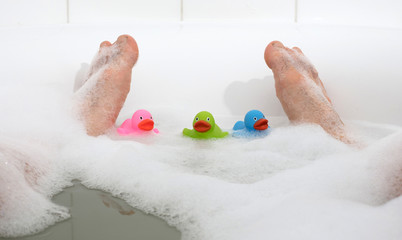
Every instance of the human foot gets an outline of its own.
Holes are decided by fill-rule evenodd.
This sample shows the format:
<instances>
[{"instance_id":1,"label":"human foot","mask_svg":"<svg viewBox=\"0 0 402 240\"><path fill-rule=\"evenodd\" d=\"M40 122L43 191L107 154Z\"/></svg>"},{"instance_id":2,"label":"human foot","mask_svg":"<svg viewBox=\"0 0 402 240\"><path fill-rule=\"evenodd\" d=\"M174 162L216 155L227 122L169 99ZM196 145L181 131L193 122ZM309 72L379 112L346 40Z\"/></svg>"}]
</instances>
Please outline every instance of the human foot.
<instances>
[{"instance_id":1,"label":"human foot","mask_svg":"<svg viewBox=\"0 0 402 240\"><path fill-rule=\"evenodd\" d=\"M113 126L120 111L130 90L131 78L132 69L138 58L138 46L134 39L128 35L122 35L112 44L106 41L101 43L99 51L93 60L86 81L82 87L76 92L79 118L84 122L88 135L97 136L106 132L106 130Z\"/></svg>"},{"instance_id":2,"label":"human foot","mask_svg":"<svg viewBox=\"0 0 402 240\"><path fill-rule=\"evenodd\" d=\"M296 47L292 49L287 48L281 42L276 41L269 43L266 48L264 56L267 65L273 71L275 80L276 93L290 121L297 123L313 123L318 124L331 135L344 142L349 143L351 142L346 136L344 125L338 114L335 111L315 68L304 55L300 49Z\"/></svg>"}]
</instances>

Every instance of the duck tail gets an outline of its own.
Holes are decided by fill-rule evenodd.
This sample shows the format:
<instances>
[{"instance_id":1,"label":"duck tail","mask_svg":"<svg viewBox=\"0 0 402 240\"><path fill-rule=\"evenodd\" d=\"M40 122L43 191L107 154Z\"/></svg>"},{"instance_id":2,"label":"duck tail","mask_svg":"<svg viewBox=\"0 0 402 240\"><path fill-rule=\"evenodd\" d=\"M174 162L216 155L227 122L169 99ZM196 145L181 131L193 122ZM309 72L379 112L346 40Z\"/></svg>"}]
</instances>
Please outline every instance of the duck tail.
<instances>
[{"instance_id":1,"label":"duck tail","mask_svg":"<svg viewBox=\"0 0 402 240\"><path fill-rule=\"evenodd\" d=\"M238 130L246 128L245 127L245 125L243 121L237 121L234 126L233 129L234 130Z\"/></svg>"}]
</instances>

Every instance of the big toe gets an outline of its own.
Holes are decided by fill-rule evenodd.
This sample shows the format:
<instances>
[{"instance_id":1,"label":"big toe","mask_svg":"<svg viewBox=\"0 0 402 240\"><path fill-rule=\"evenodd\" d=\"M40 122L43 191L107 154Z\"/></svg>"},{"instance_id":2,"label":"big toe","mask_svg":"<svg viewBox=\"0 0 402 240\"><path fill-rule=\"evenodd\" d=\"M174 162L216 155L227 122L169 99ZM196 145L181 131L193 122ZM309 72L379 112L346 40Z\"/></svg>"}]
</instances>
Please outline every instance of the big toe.
<instances>
[{"instance_id":1,"label":"big toe","mask_svg":"<svg viewBox=\"0 0 402 240\"><path fill-rule=\"evenodd\" d=\"M118 37L118 39L112 44L115 46L119 49L119 53L122 57L129 65L131 67L135 64L138 58L139 50L138 51L138 46L134 38L129 35L122 35Z\"/></svg>"},{"instance_id":2,"label":"big toe","mask_svg":"<svg viewBox=\"0 0 402 240\"><path fill-rule=\"evenodd\" d=\"M120 49L125 50L125 51L130 50L135 53L138 53L138 46L134 38L129 35L120 35L114 44L118 46Z\"/></svg>"},{"instance_id":3,"label":"big toe","mask_svg":"<svg viewBox=\"0 0 402 240\"><path fill-rule=\"evenodd\" d=\"M282 64L283 56L283 51L285 48L285 46L279 41L272 41L272 42L268 44L265 50L264 54L264 58L266 63L270 69L274 70L277 66Z\"/></svg>"}]
</instances>

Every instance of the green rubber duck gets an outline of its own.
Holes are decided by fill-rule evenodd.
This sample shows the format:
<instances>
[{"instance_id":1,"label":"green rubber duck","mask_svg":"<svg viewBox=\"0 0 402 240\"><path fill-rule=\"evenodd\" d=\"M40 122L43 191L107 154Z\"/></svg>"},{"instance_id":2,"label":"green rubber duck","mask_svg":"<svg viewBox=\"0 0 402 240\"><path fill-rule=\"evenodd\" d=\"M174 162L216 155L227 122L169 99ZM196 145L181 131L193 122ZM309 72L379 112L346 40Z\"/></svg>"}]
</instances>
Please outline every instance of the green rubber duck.
<instances>
[{"instance_id":1,"label":"green rubber duck","mask_svg":"<svg viewBox=\"0 0 402 240\"><path fill-rule=\"evenodd\" d=\"M187 129L188 128L183 129L183 135L194 138L202 139L217 138L222 138L228 135L228 132L223 132L218 125L215 124L215 122L214 118L211 113L210 113L206 111L203 111L198 113L195 117L193 121L193 130Z\"/></svg>"}]
</instances>

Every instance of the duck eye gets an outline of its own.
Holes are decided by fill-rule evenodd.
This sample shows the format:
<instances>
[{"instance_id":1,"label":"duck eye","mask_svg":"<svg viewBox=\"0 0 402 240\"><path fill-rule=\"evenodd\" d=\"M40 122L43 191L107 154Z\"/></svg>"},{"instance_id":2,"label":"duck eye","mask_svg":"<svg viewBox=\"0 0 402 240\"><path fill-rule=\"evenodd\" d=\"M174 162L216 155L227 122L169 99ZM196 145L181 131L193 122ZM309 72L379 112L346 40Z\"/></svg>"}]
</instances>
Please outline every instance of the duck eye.
<instances>
[{"instance_id":1,"label":"duck eye","mask_svg":"<svg viewBox=\"0 0 402 240\"><path fill-rule=\"evenodd\" d=\"M152 116L149 118L152 119Z\"/></svg>"},{"instance_id":2,"label":"duck eye","mask_svg":"<svg viewBox=\"0 0 402 240\"><path fill-rule=\"evenodd\" d=\"M141 120L144 118L141 116L140 119Z\"/></svg>"},{"instance_id":3,"label":"duck eye","mask_svg":"<svg viewBox=\"0 0 402 240\"><path fill-rule=\"evenodd\" d=\"M208 116L207 121L210 121L210 118Z\"/></svg>"},{"instance_id":4,"label":"duck eye","mask_svg":"<svg viewBox=\"0 0 402 240\"><path fill-rule=\"evenodd\" d=\"M199 119L197 116L195 120L198 121Z\"/></svg>"},{"instance_id":5,"label":"duck eye","mask_svg":"<svg viewBox=\"0 0 402 240\"><path fill-rule=\"evenodd\" d=\"M257 121L257 117L252 118L256 121Z\"/></svg>"}]
</instances>

